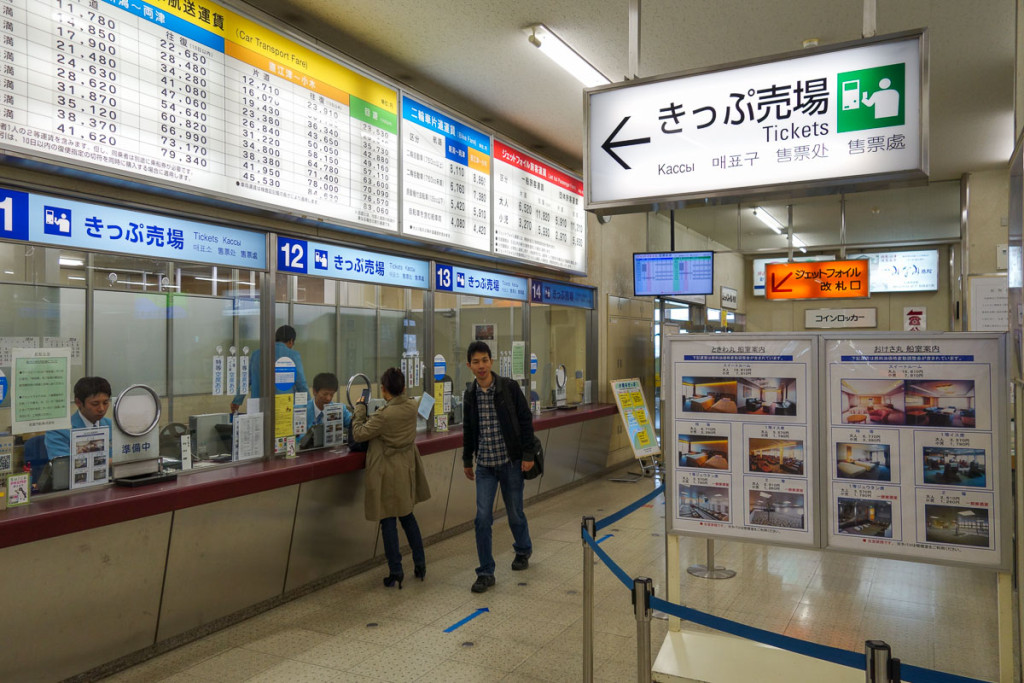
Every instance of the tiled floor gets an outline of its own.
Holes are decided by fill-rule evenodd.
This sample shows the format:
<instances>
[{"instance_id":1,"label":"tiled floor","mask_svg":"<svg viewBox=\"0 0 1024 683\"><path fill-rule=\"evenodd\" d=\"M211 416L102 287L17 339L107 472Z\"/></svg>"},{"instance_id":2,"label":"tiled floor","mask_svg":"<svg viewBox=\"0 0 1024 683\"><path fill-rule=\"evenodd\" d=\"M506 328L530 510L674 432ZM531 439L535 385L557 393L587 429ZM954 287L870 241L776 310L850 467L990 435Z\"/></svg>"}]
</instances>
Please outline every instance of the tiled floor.
<instances>
[{"instance_id":1,"label":"tiled floor","mask_svg":"<svg viewBox=\"0 0 1024 683\"><path fill-rule=\"evenodd\" d=\"M582 549L578 531L583 513L602 519L651 491L651 479L633 485L600 480L526 508L535 547L529 571L511 573L511 538L504 517L495 521L497 585L482 596L470 593L476 561L472 530L427 548L428 574L423 583L408 578L402 591L382 588L383 567L356 576L117 674L112 681L330 681L570 681L582 679ZM843 648L860 650L866 638L885 639L904 662L992 681L998 678L995 578L992 573L749 544L717 542L717 563L738 571L736 579L707 582L684 573L683 592L687 605L762 628ZM628 592L600 563L595 569L595 680L616 682L636 680L635 622ZM630 576L652 576L658 596L664 596L664 504L661 498L599 533L613 535L600 545ZM681 566L704 562L705 540L681 539ZM657 619L652 622L652 657L656 656L668 623ZM449 634L443 631L482 608L488 609Z\"/></svg>"}]
</instances>

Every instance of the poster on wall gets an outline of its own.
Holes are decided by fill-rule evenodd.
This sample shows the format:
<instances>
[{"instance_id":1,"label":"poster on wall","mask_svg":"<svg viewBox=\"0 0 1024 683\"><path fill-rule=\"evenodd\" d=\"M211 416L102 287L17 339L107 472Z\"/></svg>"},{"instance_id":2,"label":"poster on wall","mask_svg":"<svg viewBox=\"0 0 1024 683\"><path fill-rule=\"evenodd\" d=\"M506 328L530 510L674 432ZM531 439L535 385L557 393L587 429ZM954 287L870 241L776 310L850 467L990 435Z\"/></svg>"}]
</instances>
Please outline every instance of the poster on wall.
<instances>
[{"instance_id":1,"label":"poster on wall","mask_svg":"<svg viewBox=\"0 0 1024 683\"><path fill-rule=\"evenodd\" d=\"M12 352L12 433L17 434L55 429L70 429L70 367L71 349L63 347L46 349L34 348L12 348Z\"/></svg>"},{"instance_id":2,"label":"poster on wall","mask_svg":"<svg viewBox=\"0 0 1024 683\"><path fill-rule=\"evenodd\" d=\"M611 384L612 390L618 409L619 414L627 431L630 444L636 458L652 457L662 452L658 444L648 409L640 380L636 378L631 379L613 380Z\"/></svg>"},{"instance_id":3,"label":"poster on wall","mask_svg":"<svg viewBox=\"0 0 1024 683\"><path fill-rule=\"evenodd\" d=\"M998 335L916 333L823 339L827 387L825 401L828 436L826 440L828 547L919 561L952 562L997 568L1005 564L1009 518L1005 510L1009 494L1009 456L1004 447L1005 405L997 393L1004 375L1004 340Z\"/></svg>"},{"instance_id":4,"label":"poster on wall","mask_svg":"<svg viewBox=\"0 0 1024 683\"><path fill-rule=\"evenodd\" d=\"M663 439L671 439L666 458L668 503L673 531L805 546L818 546L815 491L817 452L815 422L817 411L816 388L811 382L817 362L816 336L783 337L735 334L731 335L682 335L667 340L663 357L662 392L671 411L666 413Z\"/></svg>"}]
</instances>

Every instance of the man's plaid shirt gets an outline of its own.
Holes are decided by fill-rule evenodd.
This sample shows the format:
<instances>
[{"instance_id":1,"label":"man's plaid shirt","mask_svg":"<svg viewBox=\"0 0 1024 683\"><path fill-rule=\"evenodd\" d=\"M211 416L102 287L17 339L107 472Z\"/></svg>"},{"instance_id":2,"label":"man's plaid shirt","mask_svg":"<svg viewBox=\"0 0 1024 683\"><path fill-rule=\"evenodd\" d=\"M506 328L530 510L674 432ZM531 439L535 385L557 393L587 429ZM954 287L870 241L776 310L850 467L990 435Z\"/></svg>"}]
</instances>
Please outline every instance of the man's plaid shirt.
<instances>
[{"instance_id":1,"label":"man's plaid shirt","mask_svg":"<svg viewBox=\"0 0 1024 683\"><path fill-rule=\"evenodd\" d=\"M494 400L496 392L496 382L494 380L486 390L476 384L477 405L479 422L479 441L476 456L477 466L497 467L509 461L507 450L496 411Z\"/></svg>"}]
</instances>

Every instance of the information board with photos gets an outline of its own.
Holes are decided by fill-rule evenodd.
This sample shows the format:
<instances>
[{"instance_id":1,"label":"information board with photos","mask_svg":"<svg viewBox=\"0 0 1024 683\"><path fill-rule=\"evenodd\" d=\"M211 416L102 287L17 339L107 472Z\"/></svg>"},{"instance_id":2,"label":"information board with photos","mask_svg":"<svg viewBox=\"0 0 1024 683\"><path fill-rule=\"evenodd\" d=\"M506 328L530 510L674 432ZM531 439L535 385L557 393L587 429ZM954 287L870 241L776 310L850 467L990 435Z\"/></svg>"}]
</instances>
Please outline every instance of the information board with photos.
<instances>
[{"instance_id":1,"label":"information board with photos","mask_svg":"<svg viewBox=\"0 0 1024 683\"><path fill-rule=\"evenodd\" d=\"M1005 443L1006 405L998 393L1005 377L1005 339L999 335L958 334L926 335L917 333L910 335L823 336L827 395L825 399L827 430L825 461L827 465L827 542L830 547L907 559L1002 567L1007 563L1010 519L1008 513L1010 462Z\"/></svg>"},{"instance_id":2,"label":"information board with photos","mask_svg":"<svg viewBox=\"0 0 1024 683\"><path fill-rule=\"evenodd\" d=\"M816 483L817 472L816 387L811 386L817 363L817 340L815 336L732 335L681 335L667 339L663 348L663 394L672 411L664 414L663 443L668 475L666 489L672 531L791 545L818 546Z\"/></svg>"}]
</instances>

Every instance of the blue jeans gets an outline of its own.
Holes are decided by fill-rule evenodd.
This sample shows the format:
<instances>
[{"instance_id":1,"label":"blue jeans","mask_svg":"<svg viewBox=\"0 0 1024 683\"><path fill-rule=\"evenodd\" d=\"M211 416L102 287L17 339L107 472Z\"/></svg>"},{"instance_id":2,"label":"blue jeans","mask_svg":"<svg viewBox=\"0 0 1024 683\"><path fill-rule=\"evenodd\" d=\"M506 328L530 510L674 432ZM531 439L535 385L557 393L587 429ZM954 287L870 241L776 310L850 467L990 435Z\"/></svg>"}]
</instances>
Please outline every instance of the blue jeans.
<instances>
[{"instance_id":1,"label":"blue jeans","mask_svg":"<svg viewBox=\"0 0 1024 683\"><path fill-rule=\"evenodd\" d=\"M514 539L513 548L517 554L529 556L533 550L527 522L523 509L524 481L519 461L511 461L496 467L478 465L475 472L477 511L475 521L476 543L480 565L476 570L477 575L494 576L495 564L492 552L492 530L494 501L499 484L505 505L509 525Z\"/></svg>"},{"instance_id":2,"label":"blue jeans","mask_svg":"<svg viewBox=\"0 0 1024 683\"><path fill-rule=\"evenodd\" d=\"M401 517L391 517L380 520L383 543L390 574L403 576L402 561L396 522L400 521L409 544L415 566L425 566L425 556L422 538L418 525L413 513Z\"/></svg>"}]
</instances>

